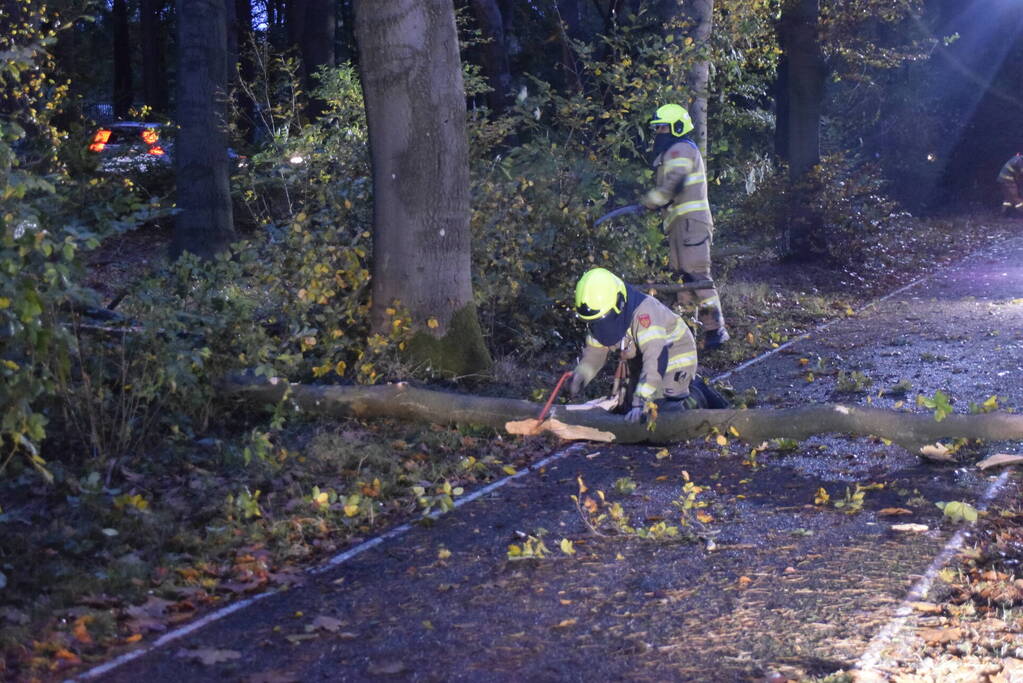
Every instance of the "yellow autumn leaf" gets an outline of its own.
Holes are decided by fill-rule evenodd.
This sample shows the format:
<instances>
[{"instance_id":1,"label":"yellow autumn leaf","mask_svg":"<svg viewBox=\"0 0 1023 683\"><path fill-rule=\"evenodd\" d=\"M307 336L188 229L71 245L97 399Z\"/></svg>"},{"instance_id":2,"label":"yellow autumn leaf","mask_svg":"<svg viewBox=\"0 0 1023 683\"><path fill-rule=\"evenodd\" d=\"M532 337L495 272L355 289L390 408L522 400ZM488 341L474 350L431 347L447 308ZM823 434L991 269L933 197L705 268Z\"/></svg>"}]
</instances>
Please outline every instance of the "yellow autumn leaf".
<instances>
[{"instance_id":1,"label":"yellow autumn leaf","mask_svg":"<svg viewBox=\"0 0 1023 683\"><path fill-rule=\"evenodd\" d=\"M727 446L728 442L727 438L723 435L718 434L715 440L718 446Z\"/></svg>"},{"instance_id":2,"label":"yellow autumn leaf","mask_svg":"<svg viewBox=\"0 0 1023 683\"><path fill-rule=\"evenodd\" d=\"M443 560L450 558L452 554L451 551L445 548L441 548L437 553L438 559Z\"/></svg>"},{"instance_id":3,"label":"yellow autumn leaf","mask_svg":"<svg viewBox=\"0 0 1023 683\"><path fill-rule=\"evenodd\" d=\"M560 543L560 548L563 553L570 556L575 554L574 544L571 540L567 539L562 539Z\"/></svg>"},{"instance_id":4,"label":"yellow autumn leaf","mask_svg":"<svg viewBox=\"0 0 1023 683\"><path fill-rule=\"evenodd\" d=\"M747 332L746 341L748 344L753 345L755 342L755 337L752 332L748 333Z\"/></svg>"},{"instance_id":5,"label":"yellow autumn leaf","mask_svg":"<svg viewBox=\"0 0 1023 683\"><path fill-rule=\"evenodd\" d=\"M732 426L730 426L728 432L729 430L729 433L736 437L740 437L740 434L736 427Z\"/></svg>"},{"instance_id":6,"label":"yellow autumn leaf","mask_svg":"<svg viewBox=\"0 0 1023 683\"><path fill-rule=\"evenodd\" d=\"M656 459L661 460L669 457L671 452L666 448L662 448L655 453Z\"/></svg>"},{"instance_id":7,"label":"yellow autumn leaf","mask_svg":"<svg viewBox=\"0 0 1023 683\"><path fill-rule=\"evenodd\" d=\"M702 511L698 511L696 514L696 519L702 523L710 523L714 519L712 515Z\"/></svg>"},{"instance_id":8,"label":"yellow autumn leaf","mask_svg":"<svg viewBox=\"0 0 1023 683\"><path fill-rule=\"evenodd\" d=\"M427 320L427 327L431 329L435 329L439 327L439 322L434 318L432 317Z\"/></svg>"},{"instance_id":9,"label":"yellow autumn leaf","mask_svg":"<svg viewBox=\"0 0 1023 683\"><path fill-rule=\"evenodd\" d=\"M509 465L505 465L502 467L502 471L509 475L514 475L517 471L513 466Z\"/></svg>"},{"instance_id":10,"label":"yellow autumn leaf","mask_svg":"<svg viewBox=\"0 0 1023 683\"><path fill-rule=\"evenodd\" d=\"M347 367L345 361L338 361L335 366L334 370L337 375L343 375L345 372Z\"/></svg>"},{"instance_id":11,"label":"yellow autumn leaf","mask_svg":"<svg viewBox=\"0 0 1023 683\"><path fill-rule=\"evenodd\" d=\"M347 517L353 517L357 515L359 511L359 506L357 505L348 504L343 507L343 511Z\"/></svg>"},{"instance_id":12,"label":"yellow autumn leaf","mask_svg":"<svg viewBox=\"0 0 1023 683\"><path fill-rule=\"evenodd\" d=\"M10 305L10 299L6 297L0 297L0 309L5 309L9 307Z\"/></svg>"}]
</instances>

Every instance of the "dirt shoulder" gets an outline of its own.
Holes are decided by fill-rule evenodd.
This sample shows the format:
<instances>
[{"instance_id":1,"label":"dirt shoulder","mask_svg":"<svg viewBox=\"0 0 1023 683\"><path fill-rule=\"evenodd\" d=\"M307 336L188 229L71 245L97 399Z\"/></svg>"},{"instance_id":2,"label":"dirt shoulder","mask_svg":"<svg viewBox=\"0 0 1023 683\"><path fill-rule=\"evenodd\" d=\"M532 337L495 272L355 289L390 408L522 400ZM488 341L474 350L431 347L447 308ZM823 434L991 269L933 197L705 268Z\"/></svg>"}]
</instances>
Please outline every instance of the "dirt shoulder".
<instances>
[{"instance_id":1,"label":"dirt shoulder","mask_svg":"<svg viewBox=\"0 0 1023 683\"><path fill-rule=\"evenodd\" d=\"M770 444L756 453L739 441L681 444L668 449L638 446L574 447L546 466L426 526L415 526L330 570L306 576L302 586L278 593L112 670L101 680L359 680L386 676L401 680L578 680L602 677L641 680L799 680L853 670L869 648L892 649L874 640L906 607L904 600L956 533L935 503L960 500L982 507L996 477L971 466L979 457L1012 448L1005 443L964 446L946 464L932 464L878 440L819 437L799 445ZM822 336L814 336L728 377L737 392L755 392L764 407L837 400L914 411L916 393L930 398L939 390L952 397L958 413L997 394L1000 407L1018 408L1023 398L1017 375L1023 366L1022 241L1011 239L828 327ZM1000 616L1005 647L1023 647L1023 623L1011 611ZM877 675L914 675L916 664L904 655L885 654ZM598 517L600 513L626 520L628 528L646 530L647 539ZM995 510L1017 493L1010 480L995 498ZM923 533L898 532L892 526L906 521L927 526ZM898 641L923 637L910 618ZM679 527L676 537L654 533L661 522ZM987 665L994 676L1001 668L993 656ZM527 546L539 557L518 560ZM950 584L933 581L931 591Z\"/></svg>"}]
</instances>

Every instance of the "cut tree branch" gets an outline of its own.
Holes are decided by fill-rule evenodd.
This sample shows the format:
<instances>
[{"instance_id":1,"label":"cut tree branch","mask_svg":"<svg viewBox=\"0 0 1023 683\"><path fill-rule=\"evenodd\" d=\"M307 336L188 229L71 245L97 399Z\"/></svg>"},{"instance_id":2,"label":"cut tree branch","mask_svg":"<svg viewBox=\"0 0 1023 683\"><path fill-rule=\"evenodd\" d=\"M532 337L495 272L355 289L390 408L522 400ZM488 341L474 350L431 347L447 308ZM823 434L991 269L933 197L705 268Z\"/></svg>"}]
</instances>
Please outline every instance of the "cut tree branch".
<instances>
[{"instance_id":1,"label":"cut tree branch","mask_svg":"<svg viewBox=\"0 0 1023 683\"><path fill-rule=\"evenodd\" d=\"M714 434L733 435L753 444L774 438L805 439L813 435L830 433L885 438L915 453L941 439L962 438L996 441L1023 440L1023 416L999 412L974 415L949 415L939 422L930 414L900 412L843 404L818 404L785 409L699 410L661 413L651 431L645 424L628 424L623 417L598 408L583 409L579 406L555 406L544 423L536 423L542 405L522 400L487 397L422 389L403 383L375 386L301 385L282 380L234 376L221 384L224 392L252 403L275 404L286 398L299 411L336 417L380 418L385 417L442 424L470 424L498 429L515 434L534 434L550 431L563 438L626 443L672 443Z\"/></svg>"}]
</instances>

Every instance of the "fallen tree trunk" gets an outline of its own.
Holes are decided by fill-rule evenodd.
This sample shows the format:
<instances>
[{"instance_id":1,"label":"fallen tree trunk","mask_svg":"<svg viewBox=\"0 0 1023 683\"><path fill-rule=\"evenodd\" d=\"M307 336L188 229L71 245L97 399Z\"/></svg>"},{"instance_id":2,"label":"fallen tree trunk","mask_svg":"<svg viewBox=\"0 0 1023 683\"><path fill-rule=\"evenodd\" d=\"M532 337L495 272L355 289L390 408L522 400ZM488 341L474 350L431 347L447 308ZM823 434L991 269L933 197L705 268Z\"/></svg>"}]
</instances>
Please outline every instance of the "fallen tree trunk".
<instances>
[{"instance_id":1,"label":"fallen tree trunk","mask_svg":"<svg viewBox=\"0 0 1023 683\"><path fill-rule=\"evenodd\" d=\"M834 433L885 438L915 453L941 439L962 438L1002 441L1023 439L1023 416L998 412L974 415L949 415L939 422L930 414L905 413L844 404L818 404L786 409L700 410L661 413L651 431L646 424L628 424L623 417L598 408L580 410L578 406L555 406L542 424L535 420L542 406L528 401L461 394L416 388L405 383L375 386L300 385L283 381L234 377L221 385L225 392L250 402L273 405L285 398L301 411L336 417L379 418L386 417L443 424L471 424L503 430L515 434L534 434L550 431L563 438L624 443L672 443L713 434L733 435L754 444L773 438L805 439L816 434Z\"/></svg>"}]
</instances>

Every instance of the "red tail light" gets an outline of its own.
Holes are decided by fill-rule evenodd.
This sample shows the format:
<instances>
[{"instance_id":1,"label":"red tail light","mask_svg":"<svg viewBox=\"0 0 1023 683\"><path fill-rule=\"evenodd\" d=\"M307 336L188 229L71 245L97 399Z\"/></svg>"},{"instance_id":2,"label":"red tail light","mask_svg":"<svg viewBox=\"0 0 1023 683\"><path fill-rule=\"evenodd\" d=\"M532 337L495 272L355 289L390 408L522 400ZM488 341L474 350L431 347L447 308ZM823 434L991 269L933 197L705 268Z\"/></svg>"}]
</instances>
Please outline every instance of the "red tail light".
<instances>
[{"instance_id":1,"label":"red tail light","mask_svg":"<svg viewBox=\"0 0 1023 683\"><path fill-rule=\"evenodd\" d=\"M111 135L111 131L106 129L100 129L95 133L92 144L91 143L88 150L95 152L99 152L103 150Z\"/></svg>"}]
</instances>

